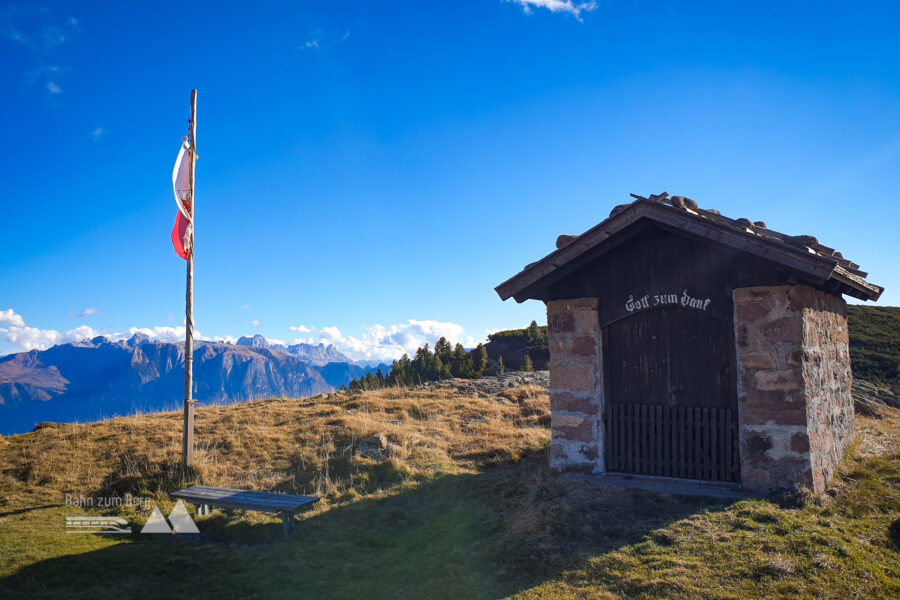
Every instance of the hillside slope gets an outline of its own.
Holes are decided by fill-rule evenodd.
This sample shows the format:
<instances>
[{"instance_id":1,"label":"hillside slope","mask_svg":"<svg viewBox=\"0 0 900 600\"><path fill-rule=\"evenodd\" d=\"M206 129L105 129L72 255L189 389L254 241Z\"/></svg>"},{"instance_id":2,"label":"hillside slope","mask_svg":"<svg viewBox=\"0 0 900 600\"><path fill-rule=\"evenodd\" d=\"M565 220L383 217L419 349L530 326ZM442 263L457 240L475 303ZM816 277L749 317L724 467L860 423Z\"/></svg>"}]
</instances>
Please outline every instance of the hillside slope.
<instances>
[{"instance_id":1,"label":"hillside slope","mask_svg":"<svg viewBox=\"0 0 900 600\"><path fill-rule=\"evenodd\" d=\"M896 385L900 385L900 307L886 307L855 305L849 305L848 310L852 362L854 377Z\"/></svg>"},{"instance_id":2,"label":"hillside slope","mask_svg":"<svg viewBox=\"0 0 900 600\"><path fill-rule=\"evenodd\" d=\"M894 598L900 594L900 411L876 404L857 422L858 440L830 495L780 497L742 501L679 497L636 490L596 488L582 481L551 478L547 466L549 406L544 388L526 387L473 395L451 388L328 394L306 399L258 401L224 407L201 407L197 412L197 471L203 483L321 495L324 501L301 518L294 536L282 538L278 517L220 510L196 520L203 535L197 541L139 534L117 537L64 535L65 515L123 515L138 532L150 508L88 509L65 505L66 494L89 497L117 494L148 495L167 514L172 506L166 494L181 486L179 468L180 414L168 413L116 419L93 424L55 426L0 441L0 596L36 598L117 598L137 592L143 598L193 597L198 598L498 598L516 594L524 598ZM396 446L382 454L359 455L360 441L379 432Z\"/></svg>"}]
</instances>

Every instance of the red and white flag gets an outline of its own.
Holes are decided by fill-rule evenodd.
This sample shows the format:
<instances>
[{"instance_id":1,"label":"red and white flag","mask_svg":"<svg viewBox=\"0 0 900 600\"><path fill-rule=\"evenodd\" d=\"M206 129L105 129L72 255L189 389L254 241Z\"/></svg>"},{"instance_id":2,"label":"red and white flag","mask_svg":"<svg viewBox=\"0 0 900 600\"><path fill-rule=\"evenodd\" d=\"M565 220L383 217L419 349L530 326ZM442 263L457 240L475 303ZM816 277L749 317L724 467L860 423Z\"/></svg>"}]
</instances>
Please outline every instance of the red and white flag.
<instances>
[{"instance_id":1,"label":"red and white flag","mask_svg":"<svg viewBox=\"0 0 900 600\"><path fill-rule=\"evenodd\" d=\"M188 259L191 248L193 223L191 190L190 185L190 162L192 155L189 145L185 137L178 153L172 176L173 188L178 211L171 237L173 245L177 254L184 259Z\"/></svg>"}]
</instances>

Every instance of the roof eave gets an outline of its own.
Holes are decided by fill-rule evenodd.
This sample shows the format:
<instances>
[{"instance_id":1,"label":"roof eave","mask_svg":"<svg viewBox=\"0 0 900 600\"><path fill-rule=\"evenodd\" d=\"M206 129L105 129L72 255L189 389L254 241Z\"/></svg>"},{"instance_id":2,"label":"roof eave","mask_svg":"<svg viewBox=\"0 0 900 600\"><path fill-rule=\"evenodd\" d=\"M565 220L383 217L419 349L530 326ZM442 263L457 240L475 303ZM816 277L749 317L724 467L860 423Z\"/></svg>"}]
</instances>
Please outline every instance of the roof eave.
<instances>
[{"instance_id":1,"label":"roof eave","mask_svg":"<svg viewBox=\"0 0 900 600\"><path fill-rule=\"evenodd\" d=\"M751 231L743 232L724 222L729 219L701 211L704 215L645 200L638 200L611 217L606 219L580 236L573 242L528 265L519 273L497 286L495 290L503 301L513 297L519 303L530 298L529 291L542 280L590 250L643 218L759 256L803 273L813 282L823 286L831 277L855 290L867 299L877 300L883 290L839 265L838 259L819 255L806 249L790 246L780 241L757 235Z\"/></svg>"}]
</instances>

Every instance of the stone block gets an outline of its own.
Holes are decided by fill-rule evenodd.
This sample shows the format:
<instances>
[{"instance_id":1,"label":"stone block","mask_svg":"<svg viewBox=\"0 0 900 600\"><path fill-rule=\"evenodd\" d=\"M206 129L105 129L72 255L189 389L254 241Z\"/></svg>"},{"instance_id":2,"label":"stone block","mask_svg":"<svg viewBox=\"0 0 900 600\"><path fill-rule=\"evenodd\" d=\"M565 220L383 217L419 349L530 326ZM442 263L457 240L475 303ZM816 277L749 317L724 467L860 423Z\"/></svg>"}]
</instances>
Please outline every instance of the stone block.
<instances>
[{"instance_id":1,"label":"stone block","mask_svg":"<svg viewBox=\"0 0 900 600\"><path fill-rule=\"evenodd\" d=\"M806 425L807 421L807 417L805 409L801 407L793 408L767 408L745 407L742 411L742 426L765 425L769 424L799 426Z\"/></svg>"},{"instance_id":2,"label":"stone block","mask_svg":"<svg viewBox=\"0 0 900 600\"><path fill-rule=\"evenodd\" d=\"M774 305L770 298L769 300L765 301L745 302L739 304L736 300L735 309L735 317L738 322L745 323L751 323L764 320L769 314Z\"/></svg>"},{"instance_id":3,"label":"stone block","mask_svg":"<svg viewBox=\"0 0 900 600\"><path fill-rule=\"evenodd\" d=\"M574 392L587 392L592 391L593 368L589 366L579 365L574 365L563 361L552 360L550 366L550 390L568 390Z\"/></svg>"},{"instance_id":4,"label":"stone block","mask_svg":"<svg viewBox=\"0 0 900 600\"><path fill-rule=\"evenodd\" d=\"M551 413L551 428L552 438L567 441L590 442L594 440L593 419L582 416L569 415L556 413Z\"/></svg>"},{"instance_id":5,"label":"stone block","mask_svg":"<svg viewBox=\"0 0 900 600\"><path fill-rule=\"evenodd\" d=\"M756 388L762 390L775 390L790 391L803 389L803 372L799 369L784 369L786 370L762 371L755 372L754 380Z\"/></svg>"},{"instance_id":6,"label":"stone block","mask_svg":"<svg viewBox=\"0 0 900 600\"><path fill-rule=\"evenodd\" d=\"M566 391L555 391L550 393L551 403L551 411L563 411L593 416L599 414L599 405L593 398L581 394L577 395Z\"/></svg>"},{"instance_id":7,"label":"stone block","mask_svg":"<svg viewBox=\"0 0 900 600\"><path fill-rule=\"evenodd\" d=\"M758 325L758 344L762 346L769 346L782 343L791 343L799 345L803 342L803 320L798 316L788 316Z\"/></svg>"},{"instance_id":8,"label":"stone block","mask_svg":"<svg viewBox=\"0 0 900 600\"><path fill-rule=\"evenodd\" d=\"M756 431L747 432L742 444L743 450L747 457L758 459L765 459L765 453L773 447L771 439L764 433Z\"/></svg>"},{"instance_id":9,"label":"stone block","mask_svg":"<svg viewBox=\"0 0 900 600\"><path fill-rule=\"evenodd\" d=\"M592 357L596 355L597 351L597 338L590 336L579 336L572 341L572 353L582 356Z\"/></svg>"},{"instance_id":10,"label":"stone block","mask_svg":"<svg viewBox=\"0 0 900 600\"><path fill-rule=\"evenodd\" d=\"M741 404L745 409L752 408L759 409L782 410L789 403L789 399L785 393L781 390L763 390L752 386L749 387L740 400Z\"/></svg>"},{"instance_id":11,"label":"stone block","mask_svg":"<svg viewBox=\"0 0 900 600\"><path fill-rule=\"evenodd\" d=\"M585 298L570 299L559 301L560 302L564 302L567 310L577 310L594 311L598 310L599 302L598 298L589 297Z\"/></svg>"},{"instance_id":12,"label":"stone block","mask_svg":"<svg viewBox=\"0 0 900 600\"><path fill-rule=\"evenodd\" d=\"M575 316L570 312L563 312L552 314L550 310L548 310L548 328L550 335L552 335L564 332L571 332L575 331Z\"/></svg>"},{"instance_id":13,"label":"stone block","mask_svg":"<svg viewBox=\"0 0 900 600\"><path fill-rule=\"evenodd\" d=\"M748 288L736 288L733 292L733 297L735 304L751 302L767 302L774 306L773 295L771 291L772 287L750 287Z\"/></svg>"},{"instance_id":14,"label":"stone block","mask_svg":"<svg viewBox=\"0 0 900 600\"><path fill-rule=\"evenodd\" d=\"M791 450L799 454L809 453L810 449L810 443L808 435L798 433L791 436L791 445L790 443Z\"/></svg>"},{"instance_id":15,"label":"stone block","mask_svg":"<svg viewBox=\"0 0 900 600\"><path fill-rule=\"evenodd\" d=\"M600 330L599 317L596 310L580 310L574 312L576 320L576 333L590 333L599 334Z\"/></svg>"},{"instance_id":16,"label":"stone block","mask_svg":"<svg viewBox=\"0 0 900 600\"><path fill-rule=\"evenodd\" d=\"M765 369L772 369L776 367L776 361L771 352L744 352L737 355L742 369L752 369L756 370Z\"/></svg>"}]
</instances>

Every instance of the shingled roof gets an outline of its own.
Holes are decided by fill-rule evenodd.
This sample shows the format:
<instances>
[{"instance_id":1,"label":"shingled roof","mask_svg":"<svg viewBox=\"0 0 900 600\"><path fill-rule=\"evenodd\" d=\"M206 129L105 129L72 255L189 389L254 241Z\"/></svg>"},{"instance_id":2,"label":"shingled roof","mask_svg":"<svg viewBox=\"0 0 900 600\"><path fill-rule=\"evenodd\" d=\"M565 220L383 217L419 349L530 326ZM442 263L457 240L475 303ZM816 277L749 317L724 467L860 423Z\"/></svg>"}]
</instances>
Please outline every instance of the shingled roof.
<instances>
[{"instance_id":1,"label":"shingled roof","mask_svg":"<svg viewBox=\"0 0 900 600\"><path fill-rule=\"evenodd\" d=\"M845 294L863 300L878 300L884 288L866 281L867 273L860 270L858 265L844 258L840 252L819 243L815 237L807 235L791 236L767 228L763 222L728 218L713 210L700 209L694 201L680 196L669 197L666 193L645 198L631 194L636 199L632 203L615 207L608 218L579 236L560 236L555 251L536 262L528 265L520 272L495 288L502 301L514 296L518 303L529 299L534 291L567 271L566 267L634 223L643 220L649 220L670 229L677 230L743 251L789 268L817 287L836 293Z\"/></svg>"}]
</instances>

